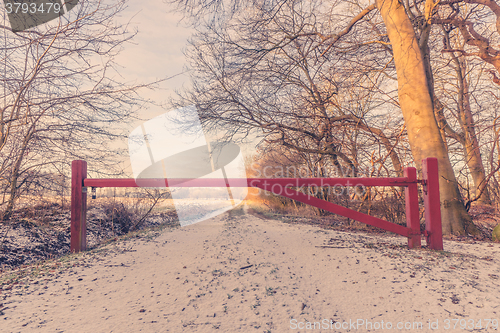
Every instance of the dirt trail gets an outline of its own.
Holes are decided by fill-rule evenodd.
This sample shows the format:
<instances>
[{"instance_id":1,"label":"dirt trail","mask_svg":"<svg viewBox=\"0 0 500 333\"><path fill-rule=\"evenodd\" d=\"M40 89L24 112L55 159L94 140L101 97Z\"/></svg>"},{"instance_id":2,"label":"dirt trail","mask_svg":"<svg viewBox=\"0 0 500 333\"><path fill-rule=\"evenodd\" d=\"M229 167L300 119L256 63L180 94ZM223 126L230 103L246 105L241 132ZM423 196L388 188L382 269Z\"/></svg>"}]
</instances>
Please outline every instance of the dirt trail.
<instances>
[{"instance_id":1,"label":"dirt trail","mask_svg":"<svg viewBox=\"0 0 500 333\"><path fill-rule=\"evenodd\" d=\"M0 332L274 332L321 331L318 323L315 330L304 330L317 321L331 332L365 332L372 328L390 323L393 329L400 323L422 322L422 329L411 329L406 331L428 332L429 320L439 325L438 331L443 332L448 319L474 319L475 326L481 318L483 330L487 319L500 319L500 244L470 244L445 242L445 250L452 253L438 253L425 250L407 250L405 238L324 230L310 225L291 225L272 220L264 220L252 215L231 213L223 215L191 226L164 231L160 236L148 241L132 239L108 245L100 252L82 255L82 265L56 272L49 278L43 276L27 285L5 290L0 295L4 315L0 315Z\"/></svg>"}]
</instances>

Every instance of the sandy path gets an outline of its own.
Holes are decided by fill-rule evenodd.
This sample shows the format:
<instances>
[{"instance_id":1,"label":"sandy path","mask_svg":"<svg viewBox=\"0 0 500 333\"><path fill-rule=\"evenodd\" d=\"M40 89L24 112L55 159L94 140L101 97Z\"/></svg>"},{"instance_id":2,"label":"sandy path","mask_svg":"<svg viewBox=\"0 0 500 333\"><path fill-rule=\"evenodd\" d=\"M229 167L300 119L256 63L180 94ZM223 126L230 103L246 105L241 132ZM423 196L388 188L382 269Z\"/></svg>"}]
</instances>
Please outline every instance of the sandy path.
<instances>
[{"instance_id":1,"label":"sandy path","mask_svg":"<svg viewBox=\"0 0 500 333\"><path fill-rule=\"evenodd\" d=\"M399 322L409 327L420 321L423 329L413 328L405 331L428 332L429 319L438 325L438 332L465 331L446 328L447 323L454 325L453 319L473 319L478 332L494 332L491 327L485 331L486 319L500 319L500 244L469 244L445 242L445 250L453 253L436 253L425 250L411 251L405 248L406 239L398 237L338 232L305 225L290 225L271 220L263 220L251 215L232 215L226 214L198 224L165 232L152 240L128 240L107 246L108 253L83 254L85 264L53 275L50 279L43 277L26 287L20 286L0 294L5 309L0 321L0 332L272 332L356 332L379 331L391 324L394 332ZM329 330L311 329L306 322L328 325ZM482 329L477 325L480 318Z\"/></svg>"}]
</instances>

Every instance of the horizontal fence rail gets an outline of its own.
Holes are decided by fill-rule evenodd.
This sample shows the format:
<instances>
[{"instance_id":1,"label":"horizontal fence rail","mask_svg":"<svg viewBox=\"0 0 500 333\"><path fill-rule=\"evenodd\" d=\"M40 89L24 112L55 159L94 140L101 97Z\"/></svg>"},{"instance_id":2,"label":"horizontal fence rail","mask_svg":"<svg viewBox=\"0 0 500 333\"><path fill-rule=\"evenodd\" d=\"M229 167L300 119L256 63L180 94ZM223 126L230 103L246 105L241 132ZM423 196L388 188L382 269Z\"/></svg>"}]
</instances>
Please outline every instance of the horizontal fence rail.
<instances>
[{"instance_id":1,"label":"horizontal fence rail","mask_svg":"<svg viewBox=\"0 0 500 333\"><path fill-rule=\"evenodd\" d=\"M250 178L246 179L242 178L227 178L224 180L233 187L259 187L266 183L270 183L284 187L291 187L314 186L318 187L329 186L408 186L416 182L406 177L398 177L396 178ZM202 178L192 179L188 178L168 179L159 178L141 179L138 186L135 179L115 178L108 179L84 179L84 186L89 187L156 187L160 184L170 187L180 186L181 187L216 187L220 186L220 182L224 178Z\"/></svg>"},{"instance_id":2,"label":"horizontal fence rail","mask_svg":"<svg viewBox=\"0 0 500 333\"><path fill-rule=\"evenodd\" d=\"M427 158L422 161L422 169L423 179L418 181L415 167L404 168L404 177L384 178L253 178L224 179L226 186L237 187L255 187L340 215L407 237L409 248L421 248L421 234L425 236L428 247L435 250L443 250L439 190L439 183L437 158ZM346 186L350 187L359 186L394 186L405 187L406 227L325 201L298 191L304 187L323 187L325 186ZM140 179L139 186L135 179L116 178L112 179L87 179L87 165L85 161L77 160L72 162L71 232L71 252L86 251L86 229L87 187L99 188L106 187L221 187L221 179L198 178L194 179ZM425 231L420 231L420 222L418 184L423 184L423 191L425 215Z\"/></svg>"}]
</instances>

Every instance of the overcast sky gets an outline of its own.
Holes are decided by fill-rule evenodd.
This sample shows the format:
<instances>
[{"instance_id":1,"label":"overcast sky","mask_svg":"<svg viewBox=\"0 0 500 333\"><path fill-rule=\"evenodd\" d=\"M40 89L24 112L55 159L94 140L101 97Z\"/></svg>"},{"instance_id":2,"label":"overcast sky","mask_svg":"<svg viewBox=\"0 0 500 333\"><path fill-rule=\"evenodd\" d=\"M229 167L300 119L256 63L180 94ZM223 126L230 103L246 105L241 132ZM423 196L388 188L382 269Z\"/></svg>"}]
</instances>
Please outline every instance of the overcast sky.
<instances>
[{"instance_id":1,"label":"overcast sky","mask_svg":"<svg viewBox=\"0 0 500 333\"><path fill-rule=\"evenodd\" d=\"M181 15L172 11L172 7L160 0L146 0L142 1L130 1L127 10L120 15L124 23L131 19L131 26L138 28L139 32L134 40L134 44L126 44L116 62L125 67L119 70L127 81L148 82L163 78L171 77L183 72L186 68L186 63L183 51L187 45L187 41L194 31L181 21ZM173 96L176 90L188 85L188 75L182 74L161 84L162 90L144 93L144 95L159 102L165 101L169 96ZM152 107L142 113L143 118L150 119L169 110L157 107ZM241 146L246 154L251 153L254 148L253 144ZM138 122L133 125L131 129L140 126L142 122Z\"/></svg>"}]
</instances>

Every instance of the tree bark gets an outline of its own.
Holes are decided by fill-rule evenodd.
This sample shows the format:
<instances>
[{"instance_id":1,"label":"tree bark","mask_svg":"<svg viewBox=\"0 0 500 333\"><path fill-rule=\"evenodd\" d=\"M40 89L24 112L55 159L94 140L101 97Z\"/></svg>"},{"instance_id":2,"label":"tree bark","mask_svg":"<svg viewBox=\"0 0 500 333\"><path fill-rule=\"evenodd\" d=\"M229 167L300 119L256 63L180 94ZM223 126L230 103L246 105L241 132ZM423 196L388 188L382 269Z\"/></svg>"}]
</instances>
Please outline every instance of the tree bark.
<instances>
[{"instance_id":1,"label":"tree bark","mask_svg":"<svg viewBox=\"0 0 500 333\"><path fill-rule=\"evenodd\" d=\"M443 234L455 234L476 233L477 229L473 226L471 218L465 209L461 195L459 191L454 172L449 159L447 150L443 141L434 115L433 104L427 82L427 78L424 66L424 62L412 24L402 4L397 0L377 0L377 6L383 18L393 50L394 59L398 78L398 91L399 101L407 128L409 142L416 165L421 170L421 159L428 157L437 157L439 165L440 184L440 193Z\"/></svg>"}]
</instances>

